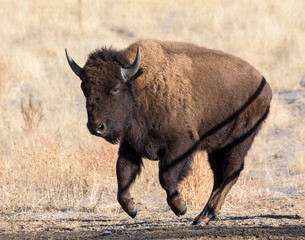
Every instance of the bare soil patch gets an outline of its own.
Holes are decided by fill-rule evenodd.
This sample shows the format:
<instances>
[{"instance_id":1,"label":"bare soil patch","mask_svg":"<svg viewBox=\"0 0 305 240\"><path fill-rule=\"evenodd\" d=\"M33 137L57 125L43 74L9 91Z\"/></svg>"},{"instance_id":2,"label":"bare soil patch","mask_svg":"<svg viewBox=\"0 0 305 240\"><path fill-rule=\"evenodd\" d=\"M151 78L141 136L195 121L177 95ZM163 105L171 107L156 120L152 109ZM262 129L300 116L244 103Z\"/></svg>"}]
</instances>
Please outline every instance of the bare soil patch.
<instances>
[{"instance_id":1,"label":"bare soil patch","mask_svg":"<svg viewBox=\"0 0 305 240\"><path fill-rule=\"evenodd\" d=\"M33 239L37 238L42 239L48 238L57 239L101 239L209 239L213 238L228 239L250 239L254 238L259 239L305 239L305 196L297 196L286 198L241 204L233 206L226 203L223 208L218 220L211 223L205 226L192 226L191 223L194 217L199 213L200 209L191 208L186 215L180 218L176 217L164 204L158 208L152 206L152 212L148 209L139 209L139 215L134 219L128 218L125 213L110 214L113 216L106 216L90 213L67 212L63 213L25 214L21 214L13 216L1 215L0 222L10 221L5 223L7 227L12 227L16 230L10 233L0 227L0 239Z\"/></svg>"}]
</instances>

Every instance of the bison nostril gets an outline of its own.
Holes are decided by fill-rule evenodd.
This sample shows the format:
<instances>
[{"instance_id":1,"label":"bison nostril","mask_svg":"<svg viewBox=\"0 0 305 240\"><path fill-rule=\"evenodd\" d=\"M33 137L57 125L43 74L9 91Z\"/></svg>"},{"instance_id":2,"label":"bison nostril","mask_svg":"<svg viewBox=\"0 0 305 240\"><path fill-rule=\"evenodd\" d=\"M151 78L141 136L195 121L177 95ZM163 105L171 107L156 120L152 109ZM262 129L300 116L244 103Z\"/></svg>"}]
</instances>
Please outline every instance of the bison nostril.
<instances>
[{"instance_id":1,"label":"bison nostril","mask_svg":"<svg viewBox=\"0 0 305 240\"><path fill-rule=\"evenodd\" d=\"M105 135L106 131L106 124L103 123L94 127L95 126L93 126L88 123L87 124L88 130L89 130L91 134L99 136L104 135Z\"/></svg>"},{"instance_id":2,"label":"bison nostril","mask_svg":"<svg viewBox=\"0 0 305 240\"><path fill-rule=\"evenodd\" d=\"M99 134L103 134L106 130L106 125L104 123L100 124L97 128L98 129L96 129Z\"/></svg>"}]
</instances>

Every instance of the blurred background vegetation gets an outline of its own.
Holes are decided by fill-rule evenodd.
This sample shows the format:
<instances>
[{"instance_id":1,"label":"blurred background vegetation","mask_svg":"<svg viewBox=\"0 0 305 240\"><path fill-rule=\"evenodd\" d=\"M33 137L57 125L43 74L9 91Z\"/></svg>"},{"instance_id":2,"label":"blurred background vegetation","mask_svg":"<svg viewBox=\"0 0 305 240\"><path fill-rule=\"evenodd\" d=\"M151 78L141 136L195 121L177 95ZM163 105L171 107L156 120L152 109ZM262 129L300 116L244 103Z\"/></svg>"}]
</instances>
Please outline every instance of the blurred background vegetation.
<instances>
[{"instance_id":1,"label":"blurred background vegetation","mask_svg":"<svg viewBox=\"0 0 305 240\"><path fill-rule=\"evenodd\" d=\"M80 88L80 83L68 66L64 53L65 47L80 65L84 64L89 52L104 46L122 49L138 39L151 38L172 41L184 41L227 52L245 59L259 70L271 84L274 92L271 114L246 159L246 167L238 183L228 197L228 202L238 202L264 198L282 197L293 194L304 194L305 154L304 87L301 83L305 81L305 0L284 1L242 0L128 0L86 0L39 0L0 0L0 212L45 211L70 209L103 212L120 211L116 199L115 165L117 146L111 146L103 140L90 135L86 128L86 117L85 100ZM207 165L205 154L198 154L193 173L181 187L190 205L203 207L211 187L211 173ZM158 183L157 164L145 160L145 168L135 188L136 200L145 204L165 202L165 195ZM143 192L143 183L146 187Z\"/></svg>"}]
</instances>

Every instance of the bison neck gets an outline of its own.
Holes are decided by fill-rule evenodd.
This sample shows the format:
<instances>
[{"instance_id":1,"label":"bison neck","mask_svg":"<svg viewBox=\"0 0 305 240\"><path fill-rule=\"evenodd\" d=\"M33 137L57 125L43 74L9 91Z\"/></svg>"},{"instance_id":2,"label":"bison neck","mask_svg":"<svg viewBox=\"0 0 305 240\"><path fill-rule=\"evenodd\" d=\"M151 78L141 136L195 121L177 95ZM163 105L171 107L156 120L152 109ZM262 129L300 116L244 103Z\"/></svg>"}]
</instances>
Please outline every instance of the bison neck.
<instances>
[{"instance_id":1,"label":"bison neck","mask_svg":"<svg viewBox=\"0 0 305 240\"><path fill-rule=\"evenodd\" d=\"M151 117L147 116L147 114L136 112L130 120L129 125L128 131L126 131L123 137L134 149L140 156L152 160L156 160L160 159L160 154L165 147L166 143L164 136L160 136L160 133L157 133L157 129L154 125L152 120ZM150 121L147 119L151 119Z\"/></svg>"}]
</instances>

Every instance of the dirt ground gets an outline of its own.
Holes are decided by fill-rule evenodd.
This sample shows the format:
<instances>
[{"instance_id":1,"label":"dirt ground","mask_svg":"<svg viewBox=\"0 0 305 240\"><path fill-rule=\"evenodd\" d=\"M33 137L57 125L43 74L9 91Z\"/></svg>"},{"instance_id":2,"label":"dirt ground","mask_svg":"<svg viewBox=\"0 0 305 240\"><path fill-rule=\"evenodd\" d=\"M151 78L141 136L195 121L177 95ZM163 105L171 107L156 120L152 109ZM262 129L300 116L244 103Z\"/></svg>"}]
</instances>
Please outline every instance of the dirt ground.
<instances>
[{"instance_id":1,"label":"dirt ground","mask_svg":"<svg viewBox=\"0 0 305 240\"><path fill-rule=\"evenodd\" d=\"M161 206L155 206L150 209L138 209L138 215L135 219L131 219L124 213L111 213L110 216L106 216L90 213L77 213L75 212L39 214L21 214L13 216L8 216L0 215L0 239L115 239L209 239L213 238L222 239L305 239L305 195L301 196L288 197L272 200L255 202L233 205L225 203L217 221L213 221L209 225L199 226L192 226L191 224L194 217L199 213L200 209L191 209L183 216L179 218L172 213L165 204ZM12 227L14 231L10 233L4 230L6 225Z\"/></svg>"}]
</instances>

